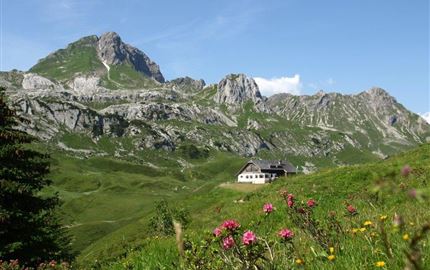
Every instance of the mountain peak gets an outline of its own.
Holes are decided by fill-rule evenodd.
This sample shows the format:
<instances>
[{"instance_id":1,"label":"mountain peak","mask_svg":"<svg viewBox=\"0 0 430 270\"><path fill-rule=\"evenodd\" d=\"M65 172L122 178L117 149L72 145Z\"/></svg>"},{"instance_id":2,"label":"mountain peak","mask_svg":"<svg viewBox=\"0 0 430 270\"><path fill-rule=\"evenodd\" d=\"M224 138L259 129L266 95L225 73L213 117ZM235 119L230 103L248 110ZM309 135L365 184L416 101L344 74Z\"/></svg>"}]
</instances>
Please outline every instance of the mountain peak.
<instances>
[{"instance_id":1,"label":"mountain peak","mask_svg":"<svg viewBox=\"0 0 430 270\"><path fill-rule=\"evenodd\" d=\"M101 59L104 59L105 55L104 54L106 49L110 48L114 52L120 48L120 47L123 43L119 35L115 32L106 32L101 35L98 39L98 49L99 55Z\"/></svg>"},{"instance_id":2,"label":"mountain peak","mask_svg":"<svg viewBox=\"0 0 430 270\"><path fill-rule=\"evenodd\" d=\"M122 78L121 83L113 82L114 85L127 85L123 82L131 82L137 78L142 81L146 79L141 77L148 77L160 82L165 81L158 65L154 62L144 53L138 49L128 44L124 43L119 35L115 32L106 32L99 37L95 35L87 36L69 44L67 48L58 50L54 52L42 59L34 66L29 71L61 82L70 81L74 78L81 75L88 76L88 75L100 77L109 72L110 66L115 66L114 71L117 78ZM133 83L129 83L128 85L133 85Z\"/></svg>"},{"instance_id":3,"label":"mountain peak","mask_svg":"<svg viewBox=\"0 0 430 270\"><path fill-rule=\"evenodd\" d=\"M379 87L373 87L367 91L367 93L373 96L390 96L388 92L385 90Z\"/></svg>"},{"instance_id":4,"label":"mountain peak","mask_svg":"<svg viewBox=\"0 0 430 270\"><path fill-rule=\"evenodd\" d=\"M218 90L215 96L214 95L214 100L218 103L237 104L241 104L249 100L254 101L252 102L257 103L262 100L262 96L256 83L253 78L249 77L244 74L229 74L222 79L218 84Z\"/></svg>"},{"instance_id":5,"label":"mountain peak","mask_svg":"<svg viewBox=\"0 0 430 270\"><path fill-rule=\"evenodd\" d=\"M138 49L128 44L124 43L119 35L115 32L106 32L100 36L98 41L97 52L99 57L104 64L111 65L115 65L128 64L132 66L135 70L143 73L154 79L159 82L164 82L165 80L162 74L158 65L154 62L144 53Z\"/></svg>"},{"instance_id":6,"label":"mountain peak","mask_svg":"<svg viewBox=\"0 0 430 270\"><path fill-rule=\"evenodd\" d=\"M125 49L125 45L118 34L114 32L109 32L102 34L98 40L97 46L97 50L99 58L106 64L111 65L116 65L122 63L126 57L127 53Z\"/></svg>"},{"instance_id":7,"label":"mountain peak","mask_svg":"<svg viewBox=\"0 0 430 270\"><path fill-rule=\"evenodd\" d=\"M396 99L392 96L385 90L381 88L377 87L372 87L372 88L362 93L364 93L370 96L370 99L375 102L391 103L390 104L397 102L396 101Z\"/></svg>"},{"instance_id":8,"label":"mountain peak","mask_svg":"<svg viewBox=\"0 0 430 270\"><path fill-rule=\"evenodd\" d=\"M103 38L108 39L117 39L121 40L120 36L115 32L111 31L103 33L100 37L101 40Z\"/></svg>"}]
</instances>

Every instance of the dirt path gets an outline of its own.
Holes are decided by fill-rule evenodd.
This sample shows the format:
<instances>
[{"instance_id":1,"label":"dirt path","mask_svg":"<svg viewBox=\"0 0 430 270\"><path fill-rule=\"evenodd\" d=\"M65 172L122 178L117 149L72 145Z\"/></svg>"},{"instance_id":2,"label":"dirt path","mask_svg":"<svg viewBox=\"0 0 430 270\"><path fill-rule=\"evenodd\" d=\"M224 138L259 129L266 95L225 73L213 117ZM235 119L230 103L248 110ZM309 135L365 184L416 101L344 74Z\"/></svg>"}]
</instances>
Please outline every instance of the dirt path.
<instances>
[{"instance_id":1,"label":"dirt path","mask_svg":"<svg viewBox=\"0 0 430 270\"><path fill-rule=\"evenodd\" d=\"M130 220L134 218L121 218L123 219L111 220L105 220L93 221L85 223L76 223L68 225L66 225L63 227L69 228L73 228L86 225L91 225L101 223L114 223L122 221Z\"/></svg>"}]
</instances>

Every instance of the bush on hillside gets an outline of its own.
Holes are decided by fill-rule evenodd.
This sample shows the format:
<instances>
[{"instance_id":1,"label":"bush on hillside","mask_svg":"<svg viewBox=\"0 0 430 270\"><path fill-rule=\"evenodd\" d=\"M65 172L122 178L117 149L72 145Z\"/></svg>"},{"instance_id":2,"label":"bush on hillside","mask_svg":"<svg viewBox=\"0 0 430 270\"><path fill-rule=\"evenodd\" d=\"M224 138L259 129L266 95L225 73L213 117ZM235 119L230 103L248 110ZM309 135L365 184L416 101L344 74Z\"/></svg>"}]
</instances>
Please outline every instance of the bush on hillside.
<instances>
[{"instance_id":1,"label":"bush on hillside","mask_svg":"<svg viewBox=\"0 0 430 270\"><path fill-rule=\"evenodd\" d=\"M182 228L186 228L190 221L190 215L187 210L183 209L170 208L166 200L161 200L155 204L155 212L154 216L150 220L150 227L156 234L161 235L175 235L174 227L173 223L175 221L181 224Z\"/></svg>"},{"instance_id":2,"label":"bush on hillside","mask_svg":"<svg viewBox=\"0 0 430 270\"><path fill-rule=\"evenodd\" d=\"M178 149L181 155L186 158L189 159L201 159L209 157L209 151L206 149L201 149L197 147L194 145L180 145Z\"/></svg>"}]
</instances>

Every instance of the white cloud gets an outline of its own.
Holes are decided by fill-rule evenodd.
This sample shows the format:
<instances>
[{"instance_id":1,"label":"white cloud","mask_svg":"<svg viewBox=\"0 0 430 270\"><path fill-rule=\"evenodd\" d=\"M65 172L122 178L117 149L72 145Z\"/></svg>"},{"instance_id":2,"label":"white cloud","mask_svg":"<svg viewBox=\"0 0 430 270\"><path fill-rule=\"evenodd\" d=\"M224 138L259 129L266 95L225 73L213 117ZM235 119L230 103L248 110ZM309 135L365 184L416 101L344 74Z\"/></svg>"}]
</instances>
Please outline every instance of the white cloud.
<instances>
[{"instance_id":1,"label":"white cloud","mask_svg":"<svg viewBox=\"0 0 430 270\"><path fill-rule=\"evenodd\" d=\"M270 96L274 94L283 93L289 93L295 95L299 95L302 90L302 84L300 80L300 74L296 74L292 77L284 77L267 79L259 77L253 77L259 87L262 94L266 96Z\"/></svg>"},{"instance_id":2,"label":"white cloud","mask_svg":"<svg viewBox=\"0 0 430 270\"><path fill-rule=\"evenodd\" d=\"M420 115L420 116L426 120L428 124L429 123L430 125L430 112L426 112L428 113L424 113Z\"/></svg>"}]
</instances>

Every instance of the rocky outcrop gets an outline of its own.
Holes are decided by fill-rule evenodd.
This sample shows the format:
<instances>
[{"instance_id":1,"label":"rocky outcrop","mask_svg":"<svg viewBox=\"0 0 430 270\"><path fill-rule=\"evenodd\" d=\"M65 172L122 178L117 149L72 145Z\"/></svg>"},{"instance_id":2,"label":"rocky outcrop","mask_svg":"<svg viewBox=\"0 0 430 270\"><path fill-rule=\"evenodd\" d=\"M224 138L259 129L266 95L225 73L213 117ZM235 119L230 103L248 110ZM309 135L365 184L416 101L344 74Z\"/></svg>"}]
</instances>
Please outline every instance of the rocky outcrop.
<instances>
[{"instance_id":1,"label":"rocky outcrop","mask_svg":"<svg viewBox=\"0 0 430 270\"><path fill-rule=\"evenodd\" d=\"M22 83L25 73L21 71L15 70L13 70L8 72L4 72L0 71L0 86L10 89L22 88Z\"/></svg>"},{"instance_id":2,"label":"rocky outcrop","mask_svg":"<svg viewBox=\"0 0 430 270\"><path fill-rule=\"evenodd\" d=\"M182 77L169 81L168 84L172 86L175 90L192 91L199 91L203 89L204 88L206 84L204 80L200 79L201 80L196 80L186 76L187 77Z\"/></svg>"},{"instance_id":3,"label":"rocky outcrop","mask_svg":"<svg viewBox=\"0 0 430 270\"><path fill-rule=\"evenodd\" d=\"M233 126L236 124L223 114L215 110L202 108L196 105L176 104L148 103L146 104L136 103L127 104L113 105L99 112L103 114L116 114L129 121L136 120L152 121L171 120L177 120L187 122L196 121L205 124L213 124L220 125Z\"/></svg>"},{"instance_id":4,"label":"rocky outcrop","mask_svg":"<svg viewBox=\"0 0 430 270\"><path fill-rule=\"evenodd\" d=\"M23 89L29 90L42 89L50 89L52 90L56 88L60 88L60 86L54 83L48 79L39 75L31 73L26 73L28 74L25 74L23 79L22 84Z\"/></svg>"},{"instance_id":5,"label":"rocky outcrop","mask_svg":"<svg viewBox=\"0 0 430 270\"><path fill-rule=\"evenodd\" d=\"M98 55L104 64L111 65L131 64L133 68L137 71L141 72L150 77L161 83L165 81L163 76L158 65L154 62L144 53L138 49L130 45L123 43L120 37L117 33L113 32L109 32L102 34L98 40L97 47Z\"/></svg>"},{"instance_id":6,"label":"rocky outcrop","mask_svg":"<svg viewBox=\"0 0 430 270\"><path fill-rule=\"evenodd\" d=\"M122 136L128 126L127 122L116 114L101 114L77 102L58 100L54 98L46 99L35 99L28 96L24 96L13 100L13 105L18 112L26 121L20 122L17 128L44 140L49 140L56 136L62 129L70 132L85 133L93 137L104 135L113 136Z\"/></svg>"},{"instance_id":7,"label":"rocky outcrop","mask_svg":"<svg viewBox=\"0 0 430 270\"><path fill-rule=\"evenodd\" d=\"M262 96L254 79L243 74L229 74L219 82L216 95L214 97L214 101L220 104L239 105L243 104L247 101L251 101L255 104L262 102L263 100Z\"/></svg>"},{"instance_id":8,"label":"rocky outcrop","mask_svg":"<svg viewBox=\"0 0 430 270\"><path fill-rule=\"evenodd\" d=\"M101 78L94 76L78 76L73 79L68 85L69 87L79 94L94 94L102 89L99 85L100 79Z\"/></svg>"},{"instance_id":9,"label":"rocky outcrop","mask_svg":"<svg viewBox=\"0 0 430 270\"><path fill-rule=\"evenodd\" d=\"M376 111L385 110L383 111L391 110L397 103L396 99L390 95L384 89L376 87L374 87L369 90L361 93L359 95L360 98L367 101L368 105L372 110Z\"/></svg>"}]
</instances>

